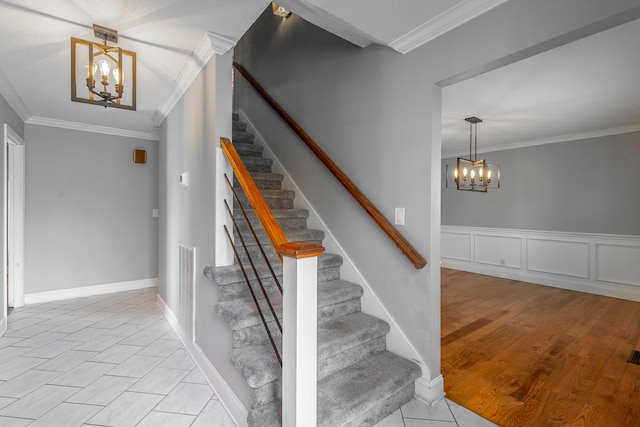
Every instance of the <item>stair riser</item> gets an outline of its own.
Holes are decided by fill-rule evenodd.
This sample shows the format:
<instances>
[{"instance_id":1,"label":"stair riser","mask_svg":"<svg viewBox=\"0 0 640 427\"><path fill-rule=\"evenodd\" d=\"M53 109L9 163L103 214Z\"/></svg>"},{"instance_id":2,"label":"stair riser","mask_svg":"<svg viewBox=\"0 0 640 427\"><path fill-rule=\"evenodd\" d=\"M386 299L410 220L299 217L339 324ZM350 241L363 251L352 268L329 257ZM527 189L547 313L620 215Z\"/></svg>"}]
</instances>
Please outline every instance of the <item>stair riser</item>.
<instances>
[{"instance_id":1,"label":"stair riser","mask_svg":"<svg viewBox=\"0 0 640 427\"><path fill-rule=\"evenodd\" d=\"M339 303L323 307L318 308L318 322L324 322L339 317L358 312L361 308L361 303L359 297ZM257 313L255 316L232 321L231 324L224 319L228 326L233 330L234 338L234 344L236 341L235 336L236 332L249 328L255 327L255 330L247 333L244 337L238 337L238 343L248 337L258 336L261 327L264 333L264 327L260 317ZM273 316L267 307L263 311L269 327L271 331L277 331L277 327L274 321L270 320ZM282 308L274 307L277 316L282 322Z\"/></svg>"},{"instance_id":2,"label":"stair riser","mask_svg":"<svg viewBox=\"0 0 640 427\"><path fill-rule=\"evenodd\" d=\"M281 400L281 394L282 388L281 383L281 379L270 382L262 386L255 388L250 388L251 407L262 405L269 403L275 400Z\"/></svg>"},{"instance_id":3,"label":"stair riser","mask_svg":"<svg viewBox=\"0 0 640 427\"><path fill-rule=\"evenodd\" d=\"M282 182L275 180L262 180L254 178L254 182L260 190L264 189L269 190L282 190ZM240 185L234 177L234 187L237 192L242 191Z\"/></svg>"},{"instance_id":4,"label":"stair riser","mask_svg":"<svg viewBox=\"0 0 640 427\"><path fill-rule=\"evenodd\" d=\"M265 198L265 201L270 209L293 209L294 207L293 199L287 198ZM246 209L251 209L251 205L245 200L241 199L242 206ZM239 208L236 201L234 199L234 211Z\"/></svg>"},{"instance_id":5,"label":"stair riser","mask_svg":"<svg viewBox=\"0 0 640 427\"><path fill-rule=\"evenodd\" d=\"M239 155L243 160L246 158L262 158L262 151L243 147L239 147L238 144L242 144L248 147L261 147L261 146L253 144L240 143L236 143L236 150Z\"/></svg>"},{"instance_id":6,"label":"stair riser","mask_svg":"<svg viewBox=\"0 0 640 427\"><path fill-rule=\"evenodd\" d=\"M251 134L245 133L239 133L233 132L232 142L235 144L239 143L242 144L254 144L255 142L255 136Z\"/></svg>"},{"instance_id":7,"label":"stair riser","mask_svg":"<svg viewBox=\"0 0 640 427\"><path fill-rule=\"evenodd\" d=\"M236 282L227 284L219 287L219 301L228 301L239 298L247 298L250 294L244 279L240 273L240 276ZM336 266L320 269L318 271L318 282L336 280L340 278L340 268ZM265 287L270 294L274 294L276 291L276 287L272 284L272 279L268 279L262 278L263 283L265 283ZM258 285L257 280L250 280L251 283L254 287ZM281 284L283 283L282 276L277 276Z\"/></svg>"},{"instance_id":8,"label":"stair riser","mask_svg":"<svg viewBox=\"0 0 640 427\"><path fill-rule=\"evenodd\" d=\"M338 371L354 364L374 354L384 351L386 348L386 336L382 336L370 341L369 341L328 358L324 359L318 363L318 378L321 379Z\"/></svg>"},{"instance_id":9,"label":"stair riser","mask_svg":"<svg viewBox=\"0 0 640 427\"><path fill-rule=\"evenodd\" d=\"M321 379L327 376L351 365L371 355L385 350L386 344L385 337L380 337L349 350L341 354L318 362L318 378ZM263 405L281 399L281 378L256 388L250 388L251 406Z\"/></svg>"},{"instance_id":10,"label":"stair riser","mask_svg":"<svg viewBox=\"0 0 640 427\"><path fill-rule=\"evenodd\" d=\"M235 131L245 132L247 128L247 123L242 122L238 121L232 121L232 130Z\"/></svg>"},{"instance_id":11,"label":"stair riser","mask_svg":"<svg viewBox=\"0 0 640 427\"><path fill-rule=\"evenodd\" d=\"M302 230L307 228L307 222L305 218L276 218L277 222L283 230ZM243 233L245 232L250 233L249 227L246 222L244 218L239 214L240 216L235 215L238 226ZM257 218L249 218L250 222L253 227L255 231L262 231L264 230L260 222Z\"/></svg>"},{"instance_id":12,"label":"stair riser","mask_svg":"<svg viewBox=\"0 0 640 427\"><path fill-rule=\"evenodd\" d=\"M249 163L245 164L246 167L249 172L271 172L271 165L248 164Z\"/></svg>"},{"instance_id":13,"label":"stair riser","mask_svg":"<svg viewBox=\"0 0 640 427\"><path fill-rule=\"evenodd\" d=\"M262 323L249 327L233 331L233 348L239 348L252 345L258 345L269 344L269 338ZM361 305L359 299L354 299L325 307L319 308L318 313L319 322L327 321L340 316L344 316L358 312ZM268 326L275 341L278 346L281 342L281 335L274 321L268 321ZM271 313L265 313L265 319L271 319Z\"/></svg>"}]
</instances>

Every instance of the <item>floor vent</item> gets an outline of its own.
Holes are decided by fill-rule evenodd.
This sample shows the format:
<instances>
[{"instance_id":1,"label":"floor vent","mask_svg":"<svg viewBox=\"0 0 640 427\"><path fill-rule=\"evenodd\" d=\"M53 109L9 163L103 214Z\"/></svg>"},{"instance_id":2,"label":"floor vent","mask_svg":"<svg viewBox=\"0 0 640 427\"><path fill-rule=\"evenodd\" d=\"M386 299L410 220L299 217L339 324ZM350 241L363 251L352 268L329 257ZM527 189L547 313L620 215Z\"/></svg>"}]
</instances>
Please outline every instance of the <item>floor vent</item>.
<instances>
[{"instance_id":1,"label":"floor vent","mask_svg":"<svg viewBox=\"0 0 640 427\"><path fill-rule=\"evenodd\" d=\"M189 245L179 244L179 279L178 283L179 287L179 308L178 319L181 326L191 341L194 342L195 304L195 271L196 267L195 248Z\"/></svg>"},{"instance_id":2,"label":"floor vent","mask_svg":"<svg viewBox=\"0 0 640 427\"><path fill-rule=\"evenodd\" d=\"M632 350L629 358L627 361L630 363L632 363L640 365L640 351L636 350Z\"/></svg>"}]
</instances>

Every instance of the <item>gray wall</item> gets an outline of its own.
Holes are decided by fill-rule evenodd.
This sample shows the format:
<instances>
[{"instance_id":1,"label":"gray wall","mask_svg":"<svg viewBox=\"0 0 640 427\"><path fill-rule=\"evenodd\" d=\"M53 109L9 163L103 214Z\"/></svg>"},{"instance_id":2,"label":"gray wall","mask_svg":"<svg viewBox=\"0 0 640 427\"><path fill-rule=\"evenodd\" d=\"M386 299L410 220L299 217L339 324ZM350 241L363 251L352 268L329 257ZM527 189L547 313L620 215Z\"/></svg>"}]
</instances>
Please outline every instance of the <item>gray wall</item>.
<instances>
[{"instance_id":1,"label":"gray wall","mask_svg":"<svg viewBox=\"0 0 640 427\"><path fill-rule=\"evenodd\" d=\"M472 193L444 188L444 172L446 164L455 165L456 158L443 159L442 224L451 225L609 234L640 235L640 222L637 215L640 210L640 194L636 184L640 182L640 132L636 132L568 142L478 154L488 162L501 164L502 188L485 193Z\"/></svg>"},{"instance_id":2,"label":"gray wall","mask_svg":"<svg viewBox=\"0 0 640 427\"><path fill-rule=\"evenodd\" d=\"M27 124L25 129L26 151L26 224L25 294L154 278L158 276L158 219L152 217L152 209L158 208L158 142L152 141ZM134 164L132 160L134 148L147 150L147 164Z\"/></svg>"},{"instance_id":3,"label":"gray wall","mask_svg":"<svg viewBox=\"0 0 640 427\"><path fill-rule=\"evenodd\" d=\"M214 56L163 122L160 129L160 249L159 294L173 313L179 316L178 259L178 244L186 244L196 247L196 343L240 399L248 406L249 402L249 392L247 384L230 362L229 355L231 348L231 333L214 311L218 295L217 288L213 282L202 274L204 267L215 264L216 249L216 154L220 136L231 137L231 52L223 56ZM179 174L189 172L190 186L182 187L179 183Z\"/></svg>"},{"instance_id":4,"label":"gray wall","mask_svg":"<svg viewBox=\"0 0 640 427\"><path fill-rule=\"evenodd\" d=\"M605 3L594 0L542 1L512 0L405 55L374 45L362 50L293 16L285 22L266 12L237 45L236 58L306 130L339 165L388 218L393 218L393 207L405 207L407 225L400 230L431 263L424 269L416 272L336 182L255 95L240 76L236 76L236 106L244 110L351 257L431 370L427 375L434 379L440 373L439 272L440 173L440 90L438 82L464 75L469 76L538 52L587 33L591 24L638 6L637 1L619 0Z\"/></svg>"}]
</instances>

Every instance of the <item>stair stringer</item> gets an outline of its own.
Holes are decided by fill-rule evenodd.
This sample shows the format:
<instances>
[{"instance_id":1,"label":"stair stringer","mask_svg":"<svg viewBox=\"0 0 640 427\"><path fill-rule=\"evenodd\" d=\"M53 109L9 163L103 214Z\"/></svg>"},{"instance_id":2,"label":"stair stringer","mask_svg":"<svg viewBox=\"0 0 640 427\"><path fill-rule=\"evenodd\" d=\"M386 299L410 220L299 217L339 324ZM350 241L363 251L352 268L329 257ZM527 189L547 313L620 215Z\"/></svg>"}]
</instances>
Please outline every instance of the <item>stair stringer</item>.
<instances>
[{"instance_id":1,"label":"stair stringer","mask_svg":"<svg viewBox=\"0 0 640 427\"><path fill-rule=\"evenodd\" d=\"M283 175L283 188L288 188L295 191L294 207L309 210L307 221L309 228L323 230L325 234L323 245L328 252L340 255L344 259L341 268L341 277L345 280L357 283L363 288L364 293L361 298L362 312L386 321L390 325L390 330L386 337L387 349L400 356L417 364L421 369L421 377L416 380L415 397L431 405L445 397L443 377L439 374L431 380L430 370L413 345L367 281L334 235L288 172L249 118L242 109L236 109L241 120L247 123L247 130L255 135L255 143L264 146L263 157L273 160L272 170Z\"/></svg>"}]
</instances>

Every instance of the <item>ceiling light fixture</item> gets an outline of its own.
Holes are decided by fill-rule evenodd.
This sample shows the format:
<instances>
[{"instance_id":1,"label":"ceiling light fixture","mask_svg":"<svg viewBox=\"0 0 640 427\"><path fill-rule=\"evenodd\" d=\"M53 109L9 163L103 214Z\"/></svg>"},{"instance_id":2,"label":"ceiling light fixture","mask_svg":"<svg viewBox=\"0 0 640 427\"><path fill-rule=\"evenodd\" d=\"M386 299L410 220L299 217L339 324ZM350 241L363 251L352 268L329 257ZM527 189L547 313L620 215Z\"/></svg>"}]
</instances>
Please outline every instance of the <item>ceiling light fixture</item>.
<instances>
[{"instance_id":1,"label":"ceiling light fixture","mask_svg":"<svg viewBox=\"0 0 640 427\"><path fill-rule=\"evenodd\" d=\"M272 3L272 10L274 15L281 17L286 20L292 13L292 12L279 5L275 3Z\"/></svg>"},{"instance_id":2,"label":"ceiling light fixture","mask_svg":"<svg viewBox=\"0 0 640 427\"><path fill-rule=\"evenodd\" d=\"M93 28L95 36L103 42L93 42L71 37L71 97L72 101L131 110L136 110L136 53L124 50L115 46L109 46L107 42L118 43L117 31L94 24ZM76 76L86 74L86 80ZM95 89L97 84L100 89Z\"/></svg>"},{"instance_id":3,"label":"ceiling light fixture","mask_svg":"<svg viewBox=\"0 0 640 427\"><path fill-rule=\"evenodd\" d=\"M446 188L450 187L450 179L452 188L454 183L457 190L480 192L487 192L489 188L500 188L500 165L493 165L487 164L485 160L477 160L477 124L483 121L475 116L466 118L465 121L469 122L470 129L469 158L458 157L455 168L446 165ZM473 142L475 142L475 147L472 152Z\"/></svg>"}]
</instances>

